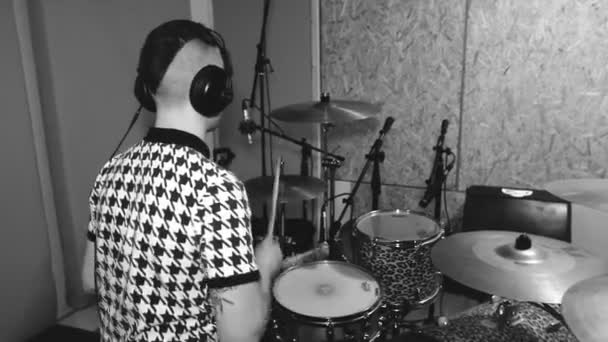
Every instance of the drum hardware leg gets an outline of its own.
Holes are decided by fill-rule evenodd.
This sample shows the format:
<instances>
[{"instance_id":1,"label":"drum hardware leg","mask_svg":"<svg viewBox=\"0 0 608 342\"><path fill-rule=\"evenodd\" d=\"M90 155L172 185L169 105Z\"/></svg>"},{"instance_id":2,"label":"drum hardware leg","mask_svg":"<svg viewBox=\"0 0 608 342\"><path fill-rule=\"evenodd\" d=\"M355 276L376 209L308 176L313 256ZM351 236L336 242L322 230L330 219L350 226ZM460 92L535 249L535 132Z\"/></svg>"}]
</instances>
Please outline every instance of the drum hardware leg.
<instances>
[{"instance_id":1,"label":"drum hardware leg","mask_svg":"<svg viewBox=\"0 0 608 342\"><path fill-rule=\"evenodd\" d=\"M372 315L366 315L366 317L364 317L363 330L363 341L368 341L371 339L372 335L370 335L370 329L372 325L371 326L370 316Z\"/></svg>"}]
</instances>

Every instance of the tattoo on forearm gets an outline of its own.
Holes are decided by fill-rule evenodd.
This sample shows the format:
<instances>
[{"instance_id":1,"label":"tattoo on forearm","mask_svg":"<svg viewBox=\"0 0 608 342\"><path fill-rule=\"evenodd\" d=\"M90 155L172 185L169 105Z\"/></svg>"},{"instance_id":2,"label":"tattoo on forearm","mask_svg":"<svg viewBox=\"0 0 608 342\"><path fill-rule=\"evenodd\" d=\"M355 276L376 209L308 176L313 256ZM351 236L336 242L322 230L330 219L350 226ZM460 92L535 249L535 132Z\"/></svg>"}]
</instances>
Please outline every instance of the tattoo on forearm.
<instances>
[{"instance_id":1,"label":"tattoo on forearm","mask_svg":"<svg viewBox=\"0 0 608 342\"><path fill-rule=\"evenodd\" d=\"M220 312L222 312L224 303L231 304L229 305L234 305L234 302L230 300L223 297L222 294L227 291L233 288L229 287L225 287L227 288L215 289L210 291L210 301L214 308Z\"/></svg>"}]
</instances>

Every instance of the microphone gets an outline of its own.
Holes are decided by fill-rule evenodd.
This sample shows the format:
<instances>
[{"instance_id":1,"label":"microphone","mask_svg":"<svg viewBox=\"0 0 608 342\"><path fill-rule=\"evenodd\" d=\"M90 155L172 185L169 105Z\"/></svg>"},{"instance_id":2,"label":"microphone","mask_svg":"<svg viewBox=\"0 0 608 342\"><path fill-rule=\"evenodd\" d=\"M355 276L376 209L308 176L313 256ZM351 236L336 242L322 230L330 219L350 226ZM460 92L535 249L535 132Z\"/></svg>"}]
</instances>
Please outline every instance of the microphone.
<instances>
[{"instance_id":1,"label":"microphone","mask_svg":"<svg viewBox=\"0 0 608 342\"><path fill-rule=\"evenodd\" d=\"M234 152L229 148L225 147L218 147L220 148L215 148L213 151L213 158L216 163L220 166L224 167L225 168L229 168L231 163L236 156Z\"/></svg>"},{"instance_id":2,"label":"microphone","mask_svg":"<svg viewBox=\"0 0 608 342\"><path fill-rule=\"evenodd\" d=\"M317 261L322 260L328 257L330 252L329 245L327 242L323 242L318 247L302 253L289 257L284 259L281 265L281 269L284 270L290 267L303 264L309 262Z\"/></svg>"},{"instance_id":3,"label":"microphone","mask_svg":"<svg viewBox=\"0 0 608 342\"><path fill-rule=\"evenodd\" d=\"M241 126L244 127L250 123L251 121L249 113L249 108L247 99L244 99L242 102L243 118L244 120ZM241 132L244 133L246 132L248 141L250 145L254 142L252 140L252 136L251 131L245 132L247 131L242 129Z\"/></svg>"},{"instance_id":4,"label":"microphone","mask_svg":"<svg viewBox=\"0 0 608 342\"><path fill-rule=\"evenodd\" d=\"M448 127L449 123L450 122L446 119L445 118L442 122L441 127L441 135L445 135L447 132Z\"/></svg>"},{"instance_id":5,"label":"microphone","mask_svg":"<svg viewBox=\"0 0 608 342\"><path fill-rule=\"evenodd\" d=\"M395 120L394 119L394 118L390 116L386 118L383 128L381 130L381 134L386 134L390 129Z\"/></svg>"}]
</instances>

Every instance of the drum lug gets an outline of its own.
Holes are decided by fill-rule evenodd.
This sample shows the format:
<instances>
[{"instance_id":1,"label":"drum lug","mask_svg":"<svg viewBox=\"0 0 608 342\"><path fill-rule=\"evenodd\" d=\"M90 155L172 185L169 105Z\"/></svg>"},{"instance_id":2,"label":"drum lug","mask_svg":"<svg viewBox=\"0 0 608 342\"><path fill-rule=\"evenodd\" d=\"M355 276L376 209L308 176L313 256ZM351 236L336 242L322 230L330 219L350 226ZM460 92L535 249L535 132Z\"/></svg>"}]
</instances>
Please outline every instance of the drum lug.
<instances>
[{"instance_id":1,"label":"drum lug","mask_svg":"<svg viewBox=\"0 0 608 342\"><path fill-rule=\"evenodd\" d=\"M333 321L329 320L326 327L326 337L328 342L333 342L334 340L334 326Z\"/></svg>"},{"instance_id":2,"label":"drum lug","mask_svg":"<svg viewBox=\"0 0 608 342\"><path fill-rule=\"evenodd\" d=\"M416 299L416 302L421 302L423 300L422 295L422 291L418 286L415 291L416 291L415 295Z\"/></svg>"},{"instance_id":3,"label":"drum lug","mask_svg":"<svg viewBox=\"0 0 608 342\"><path fill-rule=\"evenodd\" d=\"M373 260L376 256L376 248L378 239L377 238L373 238L371 242L371 257Z\"/></svg>"},{"instance_id":4,"label":"drum lug","mask_svg":"<svg viewBox=\"0 0 608 342\"><path fill-rule=\"evenodd\" d=\"M521 322L515 320L519 309L518 305L509 301L505 301L500 303L497 308L494 315L500 329L504 329L509 328L515 326Z\"/></svg>"},{"instance_id":5,"label":"drum lug","mask_svg":"<svg viewBox=\"0 0 608 342\"><path fill-rule=\"evenodd\" d=\"M283 337L280 330L279 325L276 319L273 318L272 321L271 330L271 334L274 338L274 340L280 342L284 341Z\"/></svg>"}]
</instances>

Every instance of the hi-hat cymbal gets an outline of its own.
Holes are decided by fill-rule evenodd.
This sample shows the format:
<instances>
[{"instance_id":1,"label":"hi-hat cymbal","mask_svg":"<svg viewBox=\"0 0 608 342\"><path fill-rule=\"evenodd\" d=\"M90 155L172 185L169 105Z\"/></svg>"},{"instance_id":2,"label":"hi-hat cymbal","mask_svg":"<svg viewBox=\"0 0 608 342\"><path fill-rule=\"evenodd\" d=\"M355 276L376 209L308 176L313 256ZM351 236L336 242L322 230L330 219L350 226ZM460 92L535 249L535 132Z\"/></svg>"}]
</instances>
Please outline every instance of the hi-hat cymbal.
<instances>
[{"instance_id":1,"label":"hi-hat cymbal","mask_svg":"<svg viewBox=\"0 0 608 342\"><path fill-rule=\"evenodd\" d=\"M380 112L382 106L360 101L334 100L325 99L321 101L294 104L279 108L271 112L270 116L279 120L287 122L314 123L340 123L353 121L367 119Z\"/></svg>"},{"instance_id":2,"label":"hi-hat cymbal","mask_svg":"<svg viewBox=\"0 0 608 342\"><path fill-rule=\"evenodd\" d=\"M608 299L608 275L605 275L581 281L568 289L563 297L561 311L568 326L574 335L578 338L580 342L603 342L608 341Z\"/></svg>"},{"instance_id":3,"label":"hi-hat cymbal","mask_svg":"<svg viewBox=\"0 0 608 342\"><path fill-rule=\"evenodd\" d=\"M325 185L323 181L315 177L295 175L281 175L279 182L279 202L289 202L301 200L310 200L318 197L325 191ZM260 176L244 182L249 197L253 198L266 200L271 198L274 180L272 176Z\"/></svg>"},{"instance_id":4,"label":"hi-hat cymbal","mask_svg":"<svg viewBox=\"0 0 608 342\"><path fill-rule=\"evenodd\" d=\"M550 182L544 185L546 190L561 198L580 205L605 212L608 212L608 179L567 179Z\"/></svg>"},{"instance_id":5,"label":"hi-hat cymbal","mask_svg":"<svg viewBox=\"0 0 608 342\"><path fill-rule=\"evenodd\" d=\"M442 273L467 286L488 293L515 300L548 303L560 303L565 292L577 282L606 273L608 262L593 255L566 242L536 235L507 231L474 231L454 234L437 243L431 253L433 263Z\"/></svg>"}]
</instances>

